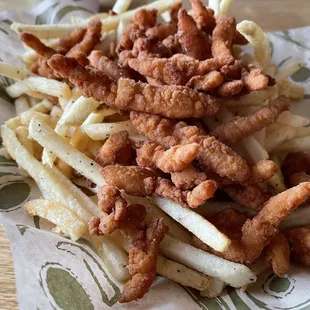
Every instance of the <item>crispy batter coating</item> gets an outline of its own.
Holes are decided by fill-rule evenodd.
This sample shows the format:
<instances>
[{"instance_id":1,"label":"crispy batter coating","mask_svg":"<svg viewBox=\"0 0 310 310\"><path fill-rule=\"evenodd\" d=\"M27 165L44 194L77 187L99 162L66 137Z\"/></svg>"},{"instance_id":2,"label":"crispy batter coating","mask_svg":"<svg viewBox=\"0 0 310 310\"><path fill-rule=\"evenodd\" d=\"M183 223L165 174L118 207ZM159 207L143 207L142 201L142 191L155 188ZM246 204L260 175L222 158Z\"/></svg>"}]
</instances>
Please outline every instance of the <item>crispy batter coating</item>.
<instances>
[{"instance_id":1,"label":"crispy batter coating","mask_svg":"<svg viewBox=\"0 0 310 310\"><path fill-rule=\"evenodd\" d=\"M278 226L284 219L310 196L310 182L306 182L298 185L270 198L259 213L251 220L247 220L242 229L242 244L247 248L249 253L247 261L252 261L257 258L264 247L278 232Z\"/></svg>"},{"instance_id":2,"label":"crispy batter coating","mask_svg":"<svg viewBox=\"0 0 310 310\"><path fill-rule=\"evenodd\" d=\"M40 56L32 63L31 67L31 71L34 73L47 78L56 79L58 78L54 73L51 67L48 65L47 58Z\"/></svg>"},{"instance_id":3,"label":"crispy batter coating","mask_svg":"<svg viewBox=\"0 0 310 310\"><path fill-rule=\"evenodd\" d=\"M242 80L246 88L251 91L256 91L264 89L268 86L269 82L269 78L259 69L258 69L253 66L248 66L248 70L244 67L241 72Z\"/></svg>"},{"instance_id":4,"label":"crispy batter coating","mask_svg":"<svg viewBox=\"0 0 310 310\"><path fill-rule=\"evenodd\" d=\"M118 57L118 63L121 67L125 68L129 68L128 62L130 58L131 59L135 57L132 55L132 51L130 50L124 50L122 51L118 54L119 59Z\"/></svg>"},{"instance_id":5,"label":"crispy batter coating","mask_svg":"<svg viewBox=\"0 0 310 310\"><path fill-rule=\"evenodd\" d=\"M220 86L217 90L218 95L222 97L229 97L237 95L242 91L244 85L242 81L240 80L233 80L231 81L225 82L222 84Z\"/></svg>"},{"instance_id":6,"label":"crispy batter coating","mask_svg":"<svg viewBox=\"0 0 310 310\"><path fill-rule=\"evenodd\" d=\"M247 40L239 31L235 30L234 36L232 44L241 45L245 45L249 43Z\"/></svg>"},{"instance_id":7,"label":"crispy batter coating","mask_svg":"<svg viewBox=\"0 0 310 310\"><path fill-rule=\"evenodd\" d=\"M286 235L292 248L291 251L291 256L292 260L300 264L301 265L308 267L310 266L310 228L308 227L299 227L301 228L296 228L288 231Z\"/></svg>"},{"instance_id":8,"label":"crispy batter coating","mask_svg":"<svg viewBox=\"0 0 310 310\"><path fill-rule=\"evenodd\" d=\"M195 208L203 204L209 199L213 197L215 192L218 187L216 182L213 180L207 180L202 182L198 185L191 191L188 192L186 196L186 200L188 204L191 208Z\"/></svg>"},{"instance_id":9,"label":"crispy batter coating","mask_svg":"<svg viewBox=\"0 0 310 310\"><path fill-rule=\"evenodd\" d=\"M116 49L117 54L119 54L123 51L126 50L130 50L133 48L133 44L136 39L140 37L143 33L143 31L139 29L139 26L133 23L134 24L130 24L123 33L117 46Z\"/></svg>"},{"instance_id":10,"label":"crispy batter coating","mask_svg":"<svg viewBox=\"0 0 310 310\"><path fill-rule=\"evenodd\" d=\"M192 15L197 25L199 30L203 30L209 34L211 34L216 25L216 21L214 17L214 12L210 9L205 7L201 1L199 0L190 0L190 1L192 8Z\"/></svg>"},{"instance_id":11,"label":"crispy batter coating","mask_svg":"<svg viewBox=\"0 0 310 310\"><path fill-rule=\"evenodd\" d=\"M289 184L292 186L295 186L303 182L310 182L310 175L304 172L298 172L300 173L295 173L290 176Z\"/></svg>"},{"instance_id":12,"label":"crispy batter coating","mask_svg":"<svg viewBox=\"0 0 310 310\"><path fill-rule=\"evenodd\" d=\"M276 174L278 169L277 165L272 161L270 160L261 160L255 164L250 167L251 173L251 177L249 181L249 183L254 184L262 183L268 180Z\"/></svg>"},{"instance_id":13,"label":"crispy batter coating","mask_svg":"<svg viewBox=\"0 0 310 310\"><path fill-rule=\"evenodd\" d=\"M65 54L73 47L80 42L81 42L85 35L87 30L84 28L78 28L73 31L67 36L60 39L58 44L55 48L56 52L60 54Z\"/></svg>"},{"instance_id":14,"label":"crispy batter coating","mask_svg":"<svg viewBox=\"0 0 310 310\"><path fill-rule=\"evenodd\" d=\"M155 40L162 41L166 38L170 36L174 36L176 34L177 30L177 29L176 25L169 23L163 23L165 24L160 24L146 30L145 35L151 39Z\"/></svg>"},{"instance_id":15,"label":"crispy batter coating","mask_svg":"<svg viewBox=\"0 0 310 310\"><path fill-rule=\"evenodd\" d=\"M231 64L227 64L221 67L220 70L221 74L228 80L237 80L241 79L241 72L244 67L244 66L241 60L236 60Z\"/></svg>"},{"instance_id":16,"label":"crispy batter coating","mask_svg":"<svg viewBox=\"0 0 310 310\"><path fill-rule=\"evenodd\" d=\"M309 173L310 171L310 152L296 152L292 153L289 153L286 157L282 165L282 171L286 181L287 182L289 183L290 176L295 173L304 172Z\"/></svg>"},{"instance_id":17,"label":"crispy batter coating","mask_svg":"<svg viewBox=\"0 0 310 310\"><path fill-rule=\"evenodd\" d=\"M108 235L115 231L116 229L120 227L121 220L125 217L126 213L127 202L121 195L120 191L116 187L110 186L102 186L97 194L98 198L98 205L103 211L101 217L92 217L89 222L89 230L91 235L99 235L101 234Z\"/></svg>"},{"instance_id":18,"label":"crispy batter coating","mask_svg":"<svg viewBox=\"0 0 310 310\"><path fill-rule=\"evenodd\" d=\"M145 293L147 293L156 277L156 271L157 259L159 252L159 245L164 236L168 232L168 227L164 224L163 219L153 219L147 228L145 221L146 211L142 205L132 205L127 208L126 217L122 222L122 233L130 240L129 263L127 267L132 277L125 285L122 293L120 297L120 302L123 303L128 302L142 298Z\"/></svg>"},{"instance_id":19,"label":"crispy batter coating","mask_svg":"<svg viewBox=\"0 0 310 310\"><path fill-rule=\"evenodd\" d=\"M46 57L44 58L49 58L57 52L54 49L47 46L43 43L35 36L34 35L29 33L24 32L20 34L20 40L22 41L29 47L35 51L41 56Z\"/></svg>"},{"instance_id":20,"label":"crispy batter coating","mask_svg":"<svg viewBox=\"0 0 310 310\"><path fill-rule=\"evenodd\" d=\"M122 131L111 135L100 149L95 159L95 161L103 167L108 165L115 164L129 164L132 162L133 152L132 146L127 131Z\"/></svg>"},{"instance_id":21,"label":"crispy batter coating","mask_svg":"<svg viewBox=\"0 0 310 310\"><path fill-rule=\"evenodd\" d=\"M171 173L171 179L175 186L182 190L189 190L200 184L202 182L206 180L207 180L207 174L198 170L190 164L188 167L181 171Z\"/></svg>"},{"instance_id":22,"label":"crispy batter coating","mask_svg":"<svg viewBox=\"0 0 310 310\"><path fill-rule=\"evenodd\" d=\"M115 103L117 87L115 83L112 81L100 70L89 67L86 68L73 58L69 58L61 55L55 55L47 61L48 63L54 71L55 71L64 78L68 78L71 82L82 90L85 97L92 97L97 100L105 103L110 106L115 107Z\"/></svg>"},{"instance_id":23,"label":"crispy batter coating","mask_svg":"<svg viewBox=\"0 0 310 310\"><path fill-rule=\"evenodd\" d=\"M103 52L98 50L93 50L90 55L89 60L90 58L90 65L102 71L112 80L116 82L122 77L125 78L129 78L130 76L127 70L124 69L117 65L117 63L104 56Z\"/></svg>"},{"instance_id":24,"label":"crispy batter coating","mask_svg":"<svg viewBox=\"0 0 310 310\"><path fill-rule=\"evenodd\" d=\"M133 22L140 28L138 29L145 30L154 27L155 23L156 25L157 14L157 10L155 9L148 10L143 8L138 10L137 11L133 17Z\"/></svg>"},{"instance_id":25,"label":"crispy batter coating","mask_svg":"<svg viewBox=\"0 0 310 310\"><path fill-rule=\"evenodd\" d=\"M216 71L211 71L211 72L205 75L201 76L195 76L190 79L187 83L186 85L187 87L202 91L208 91L214 89L218 87L224 82L224 78L220 72Z\"/></svg>"},{"instance_id":26,"label":"crispy batter coating","mask_svg":"<svg viewBox=\"0 0 310 310\"><path fill-rule=\"evenodd\" d=\"M169 50L172 55L178 54L182 52L182 48L178 39L178 37L175 33L175 35L171 35L166 38L162 41L162 44Z\"/></svg>"},{"instance_id":27,"label":"crispy batter coating","mask_svg":"<svg viewBox=\"0 0 310 310\"><path fill-rule=\"evenodd\" d=\"M182 86L172 85L158 87L128 79L121 78L118 83L118 87L117 96L115 104L119 109L127 110L131 110L150 113L157 114L173 118L195 118L215 114L219 108L219 103L215 98L195 91Z\"/></svg>"},{"instance_id":28,"label":"crispy batter coating","mask_svg":"<svg viewBox=\"0 0 310 310\"><path fill-rule=\"evenodd\" d=\"M200 143L201 147L197 159L204 170L211 170L223 177L227 177L237 182L244 183L249 179L250 171L246 161L239 156L230 148L213 137L210 137L202 134L201 130L195 126L189 126L184 122L177 122L174 120L165 118L151 114L131 112L130 117L133 124L141 134L145 136L150 140L155 142L167 148L175 145L192 143L193 142Z\"/></svg>"},{"instance_id":29,"label":"crispy batter coating","mask_svg":"<svg viewBox=\"0 0 310 310\"><path fill-rule=\"evenodd\" d=\"M167 150L161 146L156 143L146 141L148 142L144 142L141 148L137 149L137 162L141 167L145 167L158 168L167 173L181 171L187 167L196 157L198 153L199 149L199 144L195 143L184 145L178 145L171 148Z\"/></svg>"},{"instance_id":30,"label":"crispy batter coating","mask_svg":"<svg viewBox=\"0 0 310 310\"><path fill-rule=\"evenodd\" d=\"M234 18L225 16L221 16L217 18L216 25L215 29L213 30L212 37L212 49L211 47L213 57L232 56L232 43L235 33L236 26L236 22Z\"/></svg>"},{"instance_id":31,"label":"crispy batter coating","mask_svg":"<svg viewBox=\"0 0 310 310\"><path fill-rule=\"evenodd\" d=\"M137 196L149 196L154 192L155 180L156 179L154 173L149 170L136 166L108 165L100 170L100 172L107 184L111 185L124 190L127 194Z\"/></svg>"},{"instance_id":32,"label":"crispy batter coating","mask_svg":"<svg viewBox=\"0 0 310 310\"><path fill-rule=\"evenodd\" d=\"M220 125L214 130L210 134L226 144L231 145L244 138L247 137L273 123L283 111L289 110L289 99L284 96L280 96L269 105L263 107L253 114L249 116L237 118L225 124Z\"/></svg>"},{"instance_id":33,"label":"crispy batter coating","mask_svg":"<svg viewBox=\"0 0 310 310\"><path fill-rule=\"evenodd\" d=\"M178 12L181 8L182 7L182 3L179 3L173 7L170 12L170 23L177 25L178 23Z\"/></svg>"},{"instance_id":34,"label":"crispy batter coating","mask_svg":"<svg viewBox=\"0 0 310 310\"><path fill-rule=\"evenodd\" d=\"M248 185L244 186L237 184L231 184L233 185L228 185L223 187L223 190L236 202L244 207L258 211L262 209L263 205L270 197L269 195L265 194L259 186L255 185Z\"/></svg>"},{"instance_id":35,"label":"crispy batter coating","mask_svg":"<svg viewBox=\"0 0 310 310\"><path fill-rule=\"evenodd\" d=\"M210 57L211 51L211 44L209 36L198 29L196 24L193 18L187 13L185 9L180 9L178 13L178 35L180 43L182 47L183 52L187 55L199 60L204 60Z\"/></svg>"},{"instance_id":36,"label":"crispy batter coating","mask_svg":"<svg viewBox=\"0 0 310 310\"><path fill-rule=\"evenodd\" d=\"M83 52L87 55L92 51L99 42L101 37L101 24L102 26L100 19L93 19L88 23L86 32L81 42L80 42L72 47L66 55L68 57L75 57L79 52Z\"/></svg>"},{"instance_id":37,"label":"crispy batter coating","mask_svg":"<svg viewBox=\"0 0 310 310\"><path fill-rule=\"evenodd\" d=\"M279 233L274 237L266 247L264 251L265 253L265 259L268 265L272 267L274 273L278 276L283 276L289 272L290 266L290 247L288 241L285 236Z\"/></svg>"}]
</instances>

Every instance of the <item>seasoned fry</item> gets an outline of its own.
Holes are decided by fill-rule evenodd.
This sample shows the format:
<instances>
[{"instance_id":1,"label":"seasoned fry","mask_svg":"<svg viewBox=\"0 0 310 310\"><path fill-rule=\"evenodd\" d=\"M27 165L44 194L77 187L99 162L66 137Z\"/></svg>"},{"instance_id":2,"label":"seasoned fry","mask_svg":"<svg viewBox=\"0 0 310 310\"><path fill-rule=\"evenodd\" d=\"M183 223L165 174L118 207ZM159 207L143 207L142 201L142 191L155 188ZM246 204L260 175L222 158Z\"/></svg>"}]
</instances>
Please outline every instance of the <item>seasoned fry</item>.
<instances>
[{"instance_id":1,"label":"seasoned fry","mask_svg":"<svg viewBox=\"0 0 310 310\"><path fill-rule=\"evenodd\" d=\"M118 84L117 96L115 105L121 109L129 109L137 111L157 114L169 117L178 118L201 117L207 115L212 115L216 113L219 107L217 100L213 97L194 91L182 86L165 86L157 87L139 82L137 84L135 81L121 78Z\"/></svg>"},{"instance_id":2,"label":"seasoned fry","mask_svg":"<svg viewBox=\"0 0 310 310\"><path fill-rule=\"evenodd\" d=\"M167 173L172 172L181 171L187 167L196 157L198 153L199 149L199 145L196 143L189 144L181 146L175 146L171 148L166 151L163 147L155 143L151 142L145 142L142 147L137 150L137 163L142 167L147 167L158 168Z\"/></svg>"},{"instance_id":3,"label":"seasoned fry","mask_svg":"<svg viewBox=\"0 0 310 310\"><path fill-rule=\"evenodd\" d=\"M180 43L182 47L183 52L187 55L199 60L204 60L210 58L211 44L209 37L198 29L196 24L193 18L189 15L187 13L185 9L180 9L178 12L178 35ZM200 48L203 46L205 48Z\"/></svg>"}]
</instances>

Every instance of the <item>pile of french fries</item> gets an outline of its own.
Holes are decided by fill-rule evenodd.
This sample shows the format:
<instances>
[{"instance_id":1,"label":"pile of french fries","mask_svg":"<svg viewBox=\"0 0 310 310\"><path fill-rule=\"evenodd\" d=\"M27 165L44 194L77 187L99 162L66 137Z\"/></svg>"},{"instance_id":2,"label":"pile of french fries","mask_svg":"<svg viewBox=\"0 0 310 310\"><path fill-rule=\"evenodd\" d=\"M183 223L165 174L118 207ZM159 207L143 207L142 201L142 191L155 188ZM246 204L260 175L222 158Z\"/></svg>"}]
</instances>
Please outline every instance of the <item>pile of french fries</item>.
<instances>
[{"instance_id":1,"label":"pile of french fries","mask_svg":"<svg viewBox=\"0 0 310 310\"><path fill-rule=\"evenodd\" d=\"M7 120L1 128L1 135L5 146L0 151L1 155L14 159L26 174L35 180L44 198L27 202L24 207L29 215L42 217L55 224L57 232L74 240L84 237L90 240L113 276L118 280L124 282L130 278L127 268L129 244L120 233L116 232L109 236L90 236L88 232L88 222L92 216L99 216L101 211L97 206L95 197L88 197L79 187L86 187L95 193L106 182L99 172L100 166L93 160L108 136L116 132L126 130L133 141L143 141L144 137L140 136L129 120L122 121L118 110L106 107L92 98L84 98L78 88L70 88L67 83L36 76L27 69L38 55L27 47L25 52L21 57L25 63L25 69L0 61L0 74L13 79L17 82L6 89L9 96L15 99L16 117ZM158 197L150 199L123 195L131 203L140 203L147 208L148 218L163 217L169 231L161 243L157 269L157 273L182 285L198 289L202 296L211 298L219 295L227 285L237 288L244 287L256 281L257 275L267 268L263 261L258 268L231 262L191 246L191 233L217 251L222 252L229 246L230 240L202 216L205 214L186 209L172 201ZM237 25L238 31L245 36L254 49L254 55L245 54L240 50L235 51L241 59L252 63L276 79L277 84L262 91L256 91L242 97L237 101L227 99L217 115L218 121L213 116L203 119L210 129L216 128L219 124L228 122L236 115L244 116L251 114L283 93L293 100L303 99L304 89L289 83L288 78L304 64L294 62L277 73L270 57L269 44L267 37L258 25L250 21L243 21ZM310 119L287 112L283 112L276 122L252 136L242 140L235 149L251 163L270 158L280 166L286 153L296 151L305 151L310 149ZM119 40L121 34L131 21L136 10L127 11L132 0L117 0L113 8L118 15L109 17L105 12L92 17L99 17L102 23L102 39L97 49L107 50L111 41ZM89 20L75 19L72 24L56 25L26 25L15 23L10 27L18 33L26 31L37 36L48 45L53 46L59 39L78 27L85 26ZM166 21L166 12L181 1L169 0L159 0L144 6L149 9L156 8ZM309 214L309 209L304 207L297 210L283 226L305 225L305 214ZM226 15L232 0L210 0L209 4L217 15ZM267 182L278 192L286 190L280 168L277 174ZM203 209L215 213L229 206L226 202L210 202L208 207ZM91 180L97 187L89 186L86 179ZM58 98L58 105L51 97Z\"/></svg>"}]
</instances>

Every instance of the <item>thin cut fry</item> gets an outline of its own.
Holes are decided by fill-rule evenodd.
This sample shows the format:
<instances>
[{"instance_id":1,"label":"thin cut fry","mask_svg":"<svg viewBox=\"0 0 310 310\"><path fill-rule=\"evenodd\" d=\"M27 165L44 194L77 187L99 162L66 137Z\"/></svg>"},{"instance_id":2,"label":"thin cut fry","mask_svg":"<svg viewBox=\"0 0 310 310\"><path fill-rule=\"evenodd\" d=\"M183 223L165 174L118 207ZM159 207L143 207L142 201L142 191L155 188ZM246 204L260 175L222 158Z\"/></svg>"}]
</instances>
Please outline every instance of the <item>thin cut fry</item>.
<instances>
[{"instance_id":1,"label":"thin cut fry","mask_svg":"<svg viewBox=\"0 0 310 310\"><path fill-rule=\"evenodd\" d=\"M234 0L221 0L220 5L219 12L219 16L229 15L228 13L230 8L233 1Z\"/></svg>"},{"instance_id":2,"label":"thin cut fry","mask_svg":"<svg viewBox=\"0 0 310 310\"><path fill-rule=\"evenodd\" d=\"M17 98L14 103L16 112L16 115L19 115L24 112L31 108L30 107L29 103L26 97L24 96L20 96L22 97Z\"/></svg>"},{"instance_id":3,"label":"thin cut fry","mask_svg":"<svg viewBox=\"0 0 310 310\"><path fill-rule=\"evenodd\" d=\"M132 136L138 135L138 133L134 126L132 125L131 121L122 121L124 122L112 123L93 124L85 125L84 127L85 133L94 140L102 140L106 139L109 135L116 133L120 131L127 131L129 135L134 135Z\"/></svg>"},{"instance_id":4,"label":"thin cut fry","mask_svg":"<svg viewBox=\"0 0 310 310\"><path fill-rule=\"evenodd\" d=\"M303 62L293 62L278 72L276 73L274 77L277 82L280 82L288 78L300 69L304 67L306 67L307 64Z\"/></svg>"},{"instance_id":5,"label":"thin cut fry","mask_svg":"<svg viewBox=\"0 0 310 310\"><path fill-rule=\"evenodd\" d=\"M294 127L301 127L306 126L310 124L310 118L298 115L292 114L291 112L287 111L286 111L282 113L278 116L277 123L287 126Z\"/></svg>"},{"instance_id":6,"label":"thin cut fry","mask_svg":"<svg viewBox=\"0 0 310 310\"><path fill-rule=\"evenodd\" d=\"M208 6L214 11L214 15L217 16L220 14L220 0L209 0L209 4Z\"/></svg>"},{"instance_id":7,"label":"thin cut fry","mask_svg":"<svg viewBox=\"0 0 310 310\"><path fill-rule=\"evenodd\" d=\"M65 207L58 203L51 201L42 199L38 199L27 202L24 206L25 211L30 215L35 216L39 216L46 219L54 224L59 227L64 234L70 237L73 241L77 240L82 236L87 233L88 229L87 225L81 220L71 211Z\"/></svg>"},{"instance_id":8,"label":"thin cut fry","mask_svg":"<svg viewBox=\"0 0 310 310\"><path fill-rule=\"evenodd\" d=\"M224 281L214 278L212 278L212 281L210 285L207 289L203 290L200 291L200 294L202 297L213 298L220 296L226 286L226 284Z\"/></svg>"},{"instance_id":9,"label":"thin cut fry","mask_svg":"<svg viewBox=\"0 0 310 310\"><path fill-rule=\"evenodd\" d=\"M112 9L112 11L118 14L120 14L126 12L131 4L132 0L116 0L114 5Z\"/></svg>"},{"instance_id":10,"label":"thin cut fry","mask_svg":"<svg viewBox=\"0 0 310 310\"><path fill-rule=\"evenodd\" d=\"M271 61L271 56L270 52L269 41L266 35L260 27L255 23L251 21L244 20L237 25L237 29L248 41L254 48L255 58L261 69L265 69Z\"/></svg>"},{"instance_id":11,"label":"thin cut fry","mask_svg":"<svg viewBox=\"0 0 310 310\"><path fill-rule=\"evenodd\" d=\"M14 65L3 62L0 62L0 74L9 78L11 78L18 81L21 80L28 78L32 76L36 76L36 75L24 68L19 67Z\"/></svg>"},{"instance_id":12,"label":"thin cut fry","mask_svg":"<svg viewBox=\"0 0 310 310\"><path fill-rule=\"evenodd\" d=\"M7 93L13 98L19 97L19 96L28 91L35 91L52 96L65 98L69 99L71 95L71 91L69 87L66 83L42 77L30 77L14 84L6 88Z\"/></svg>"},{"instance_id":13,"label":"thin cut fry","mask_svg":"<svg viewBox=\"0 0 310 310\"><path fill-rule=\"evenodd\" d=\"M272 152L275 153L279 153L284 152L288 153L304 151L309 151L310 149L310 141L309 136L305 136L307 137L303 137L295 138L291 140L287 141L273 149Z\"/></svg>"},{"instance_id":14,"label":"thin cut fry","mask_svg":"<svg viewBox=\"0 0 310 310\"><path fill-rule=\"evenodd\" d=\"M277 192L281 192L286 190L287 189L284 183L284 178L281 169L281 165L278 156L274 155L276 154L271 154L270 159L274 162L275 162L278 167L278 171L277 172L272 178L268 180L268 182Z\"/></svg>"}]
</instances>

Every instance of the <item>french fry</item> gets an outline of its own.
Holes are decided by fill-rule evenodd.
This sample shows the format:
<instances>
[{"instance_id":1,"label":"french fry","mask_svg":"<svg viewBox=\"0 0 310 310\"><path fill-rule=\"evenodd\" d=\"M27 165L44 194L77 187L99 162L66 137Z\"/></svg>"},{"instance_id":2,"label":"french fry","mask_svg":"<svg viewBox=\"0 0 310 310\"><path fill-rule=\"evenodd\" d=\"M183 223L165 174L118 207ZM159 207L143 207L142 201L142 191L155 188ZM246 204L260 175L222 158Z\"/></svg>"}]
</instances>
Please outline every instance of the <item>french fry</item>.
<instances>
[{"instance_id":1,"label":"french fry","mask_svg":"<svg viewBox=\"0 0 310 310\"><path fill-rule=\"evenodd\" d=\"M28 91L35 91L49 95L57 97L70 98L71 94L71 91L69 87L66 83L42 77L30 77L14 84L6 88L7 94L13 98L18 97Z\"/></svg>"},{"instance_id":2,"label":"french fry","mask_svg":"<svg viewBox=\"0 0 310 310\"><path fill-rule=\"evenodd\" d=\"M86 20L84 24L75 25L73 24L52 24L34 25L30 24L30 25L19 23L13 22L11 25L11 29L17 33L19 34L20 33L25 32L30 33L41 39L59 38L67 36L69 34L78 27L82 27L87 25L87 24Z\"/></svg>"},{"instance_id":3,"label":"french fry","mask_svg":"<svg viewBox=\"0 0 310 310\"><path fill-rule=\"evenodd\" d=\"M289 140L300 137L310 136L310 128L308 127L299 127L279 126L281 127L277 129L272 131L266 138L265 143L266 151L271 152L278 146Z\"/></svg>"},{"instance_id":4,"label":"french fry","mask_svg":"<svg viewBox=\"0 0 310 310\"><path fill-rule=\"evenodd\" d=\"M62 160L58 159L56 165L56 166L61 172L63 174L69 179L71 179L73 176L73 172L74 172L73 168L64 162Z\"/></svg>"},{"instance_id":5,"label":"french fry","mask_svg":"<svg viewBox=\"0 0 310 310\"><path fill-rule=\"evenodd\" d=\"M303 62L294 62L288 65L284 68L277 72L274 77L277 82L280 82L288 78L300 69L304 67L306 67L307 64Z\"/></svg>"},{"instance_id":6,"label":"french fry","mask_svg":"<svg viewBox=\"0 0 310 310\"><path fill-rule=\"evenodd\" d=\"M27 111L26 111L21 114L21 123L24 125L29 125L30 122L33 117L36 116L38 119L38 117L44 121L45 122L49 123L50 117L49 115L42 113L31 109Z\"/></svg>"},{"instance_id":7,"label":"french fry","mask_svg":"<svg viewBox=\"0 0 310 310\"><path fill-rule=\"evenodd\" d=\"M47 98L47 95L44 94L37 91L29 90L24 92L26 93L24 94L26 94L31 98L35 99L36 100L43 100Z\"/></svg>"},{"instance_id":8,"label":"french fry","mask_svg":"<svg viewBox=\"0 0 310 310\"><path fill-rule=\"evenodd\" d=\"M212 281L208 288L205 289L200 291L200 295L203 297L211 298L215 298L221 295L226 286L226 283L220 279L212 278Z\"/></svg>"},{"instance_id":9,"label":"french fry","mask_svg":"<svg viewBox=\"0 0 310 310\"><path fill-rule=\"evenodd\" d=\"M165 212L175 220L195 235L202 241L217 251L222 252L226 250L230 243L230 240L223 234L213 225L208 221L195 212L189 209L183 208L179 205L172 201L168 199L157 197L152 198L152 200L159 208Z\"/></svg>"},{"instance_id":10,"label":"french fry","mask_svg":"<svg viewBox=\"0 0 310 310\"><path fill-rule=\"evenodd\" d=\"M309 151L310 149L310 140L308 136L304 137L301 137L295 138L291 140L287 141L273 149L272 152L275 153L280 153L284 152L288 153L304 151Z\"/></svg>"},{"instance_id":11,"label":"french fry","mask_svg":"<svg viewBox=\"0 0 310 310\"><path fill-rule=\"evenodd\" d=\"M267 87L266 89L259 91L254 91L249 94L240 97L238 100L230 99L224 101L223 104L226 107L242 106L263 105L264 102L268 99L270 99L278 96L278 91L276 87Z\"/></svg>"},{"instance_id":12,"label":"french fry","mask_svg":"<svg viewBox=\"0 0 310 310\"><path fill-rule=\"evenodd\" d=\"M280 224L280 228L284 229L287 228L300 227L305 226L309 226L310 224L310 206L308 205L304 205L306 206L301 206L297 208L294 212L293 211L287 219L286 219Z\"/></svg>"},{"instance_id":13,"label":"french fry","mask_svg":"<svg viewBox=\"0 0 310 310\"><path fill-rule=\"evenodd\" d=\"M299 86L295 85L287 80L283 80L277 84L279 95L284 95L291 99L292 100L300 100L304 98L305 91L304 87Z\"/></svg>"},{"instance_id":14,"label":"french fry","mask_svg":"<svg viewBox=\"0 0 310 310\"><path fill-rule=\"evenodd\" d=\"M249 136L240 141L240 145L242 145L242 146L247 153L251 162L254 163L255 163L261 160L269 159L269 155L268 153L262 146L253 136Z\"/></svg>"},{"instance_id":15,"label":"french fry","mask_svg":"<svg viewBox=\"0 0 310 310\"><path fill-rule=\"evenodd\" d=\"M94 159L97 155L99 151L103 144L103 142L102 141L98 141L90 140L87 146L87 150L86 155L91 158Z\"/></svg>"},{"instance_id":16,"label":"french fry","mask_svg":"<svg viewBox=\"0 0 310 310\"><path fill-rule=\"evenodd\" d=\"M269 45L269 41L268 38L261 28L255 23L251 21L245 20L237 24L237 29L248 41L252 45L254 49L255 59L258 65L263 69L268 66L271 62L271 53Z\"/></svg>"},{"instance_id":17,"label":"french fry","mask_svg":"<svg viewBox=\"0 0 310 310\"><path fill-rule=\"evenodd\" d=\"M99 171L101 167L95 162L85 155L76 149L68 143L45 123L39 120L40 119L33 118L29 125L29 130L30 136L46 149L51 151L58 157L69 165L74 168L79 167L79 172L89 179L93 181L100 186L105 184L104 179L100 176Z\"/></svg>"},{"instance_id":18,"label":"french fry","mask_svg":"<svg viewBox=\"0 0 310 310\"><path fill-rule=\"evenodd\" d=\"M194 270L188 268L183 265L176 262L168 259L161 255L159 255L157 261L157 272L158 274L184 286L190 287L194 288L198 290L204 290L208 288L213 280L213 279L209 277ZM129 244L123 235L119 231L115 231L111 236L112 240L128 253L129 251Z\"/></svg>"},{"instance_id":19,"label":"french fry","mask_svg":"<svg viewBox=\"0 0 310 310\"><path fill-rule=\"evenodd\" d=\"M16 115L19 115L24 112L31 108L30 107L28 100L25 96L20 96L22 97L16 98L14 102L16 113Z\"/></svg>"},{"instance_id":20,"label":"french fry","mask_svg":"<svg viewBox=\"0 0 310 310\"><path fill-rule=\"evenodd\" d=\"M18 81L29 78L29 77L36 76L36 75L24 68L19 67L14 65L3 62L0 62L0 75L7 76L5 77L11 78Z\"/></svg>"},{"instance_id":21,"label":"french fry","mask_svg":"<svg viewBox=\"0 0 310 310\"><path fill-rule=\"evenodd\" d=\"M131 22L130 20L122 19L121 19L118 25L116 32L116 43L119 43L120 40L122 35Z\"/></svg>"},{"instance_id":22,"label":"french fry","mask_svg":"<svg viewBox=\"0 0 310 310\"><path fill-rule=\"evenodd\" d=\"M46 219L54 224L59 227L64 234L68 236L75 241L79 239L82 236L87 233L88 229L87 225L81 220L71 211L66 208L60 204L52 201L42 199L38 199L27 202L24 206L25 212L32 216L39 216Z\"/></svg>"},{"instance_id":23,"label":"french fry","mask_svg":"<svg viewBox=\"0 0 310 310\"><path fill-rule=\"evenodd\" d=\"M219 11L219 15L222 16L229 15L229 10L233 1L234 0L221 0L220 5Z\"/></svg>"},{"instance_id":24,"label":"french fry","mask_svg":"<svg viewBox=\"0 0 310 310\"><path fill-rule=\"evenodd\" d=\"M21 58L28 68L30 68L32 63L37 59L39 55L33 50L27 50L22 54L20 56Z\"/></svg>"},{"instance_id":25,"label":"french fry","mask_svg":"<svg viewBox=\"0 0 310 310\"><path fill-rule=\"evenodd\" d=\"M166 235L160 244L160 250L163 255L184 265L190 268L198 271L211 277L219 279L225 282L232 287L240 287L255 282L257 277L247 266L228 261L184 243L168 235Z\"/></svg>"},{"instance_id":26,"label":"french fry","mask_svg":"<svg viewBox=\"0 0 310 310\"><path fill-rule=\"evenodd\" d=\"M56 125L63 113L63 111L60 107L56 106L53 106L53 107L50 113L50 123L54 125Z\"/></svg>"},{"instance_id":27,"label":"french fry","mask_svg":"<svg viewBox=\"0 0 310 310\"><path fill-rule=\"evenodd\" d=\"M103 37L99 43L96 47L95 49L97 50L101 50L104 54L109 54L110 52L110 47L111 43L116 42L116 30L112 30L111 32L105 33Z\"/></svg>"},{"instance_id":28,"label":"french fry","mask_svg":"<svg viewBox=\"0 0 310 310\"><path fill-rule=\"evenodd\" d=\"M134 126L132 125L131 121L122 121L124 122L110 123L95 124L85 125L84 128L85 132L91 139L96 140L105 140L108 136L118 132L121 131L125 130L127 131L129 135L138 135L138 133Z\"/></svg>"},{"instance_id":29,"label":"french fry","mask_svg":"<svg viewBox=\"0 0 310 310\"><path fill-rule=\"evenodd\" d=\"M27 127L24 126L20 126L15 129L16 135L18 139L25 148L27 149L30 154L34 155L34 142L33 140L28 138L29 136L29 131Z\"/></svg>"},{"instance_id":30,"label":"french fry","mask_svg":"<svg viewBox=\"0 0 310 310\"><path fill-rule=\"evenodd\" d=\"M270 159L276 163L278 168L278 170L276 174L270 179L269 178L268 182L277 192L281 192L286 190L287 189L284 183L284 178L281 169L281 165L278 156L274 154L271 154Z\"/></svg>"},{"instance_id":31,"label":"french fry","mask_svg":"<svg viewBox=\"0 0 310 310\"><path fill-rule=\"evenodd\" d=\"M209 2L208 6L214 11L214 15L217 16L220 14L220 0L209 0Z\"/></svg>"},{"instance_id":32,"label":"french fry","mask_svg":"<svg viewBox=\"0 0 310 310\"><path fill-rule=\"evenodd\" d=\"M71 96L64 108L64 110L65 110L72 106L77 99L82 96L82 90L76 87L72 89Z\"/></svg>"},{"instance_id":33,"label":"french fry","mask_svg":"<svg viewBox=\"0 0 310 310\"><path fill-rule=\"evenodd\" d=\"M112 11L118 14L119 14L123 13L127 11L131 4L132 0L116 0L114 5L112 9Z\"/></svg>"},{"instance_id":34,"label":"french fry","mask_svg":"<svg viewBox=\"0 0 310 310\"><path fill-rule=\"evenodd\" d=\"M292 113L288 111L283 111L279 116L277 120L277 123L283 125L293 127L301 127L306 126L310 124L310 118L293 114Z\"/></svg>"}]
</instances>

